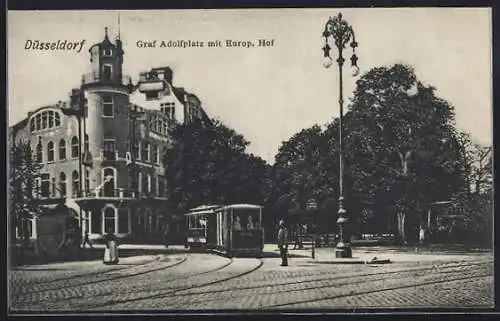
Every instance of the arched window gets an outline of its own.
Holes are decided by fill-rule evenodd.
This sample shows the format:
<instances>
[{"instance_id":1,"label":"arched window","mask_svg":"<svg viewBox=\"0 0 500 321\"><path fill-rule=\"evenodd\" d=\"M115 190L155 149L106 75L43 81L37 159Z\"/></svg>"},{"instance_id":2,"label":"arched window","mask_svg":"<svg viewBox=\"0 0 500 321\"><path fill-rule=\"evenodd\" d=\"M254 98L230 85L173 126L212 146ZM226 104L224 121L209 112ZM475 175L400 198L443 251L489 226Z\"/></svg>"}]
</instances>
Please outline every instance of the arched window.
<instances>
[{"instance_id":1,"label":"arched window","mask_svg":"<svg viewBox=\"0 0 500 321\"><path fill-rule=\"evenodd\" d=\"M54 160L54 143L51 141L49 141L47 145L47 161L49 162L53 162Z\"/></svg>"},{"instance_id":2,"label":"arched window","mask_svg":"<svg viewBox=\"0 0 500 321\"><path fill-rule=\"evenodd\" d=\"M115 208L111 206L106 206L104 209L103 213L104 225L104 232L107 233L116 233L116 208Z\"/></svg>"},{"instance_id":3,"label":"arched window","mask_svg":"<svg viewBox=\"0 0 500 321\"><path fill-rule=\"evenodd\" d=\"M55 114L55 126L60 126L60 115L57 111Z\"/></svg>"},{"instance_id":4,"label":"arched window","mask_svg":"<svg viewBox=\"0 0 500 321\"><path fill-rule=\"evenodd\" d=\"M37 131L41 129L42 129L41 120L41 114L37 114L36 117L36 129Z\"/></svg>"},{"instance_id":5,"label":"arched window","mask_svg":"<svg viewBox=\"0 0 500 321\"><path fill-rule=\"evenodd\" d=\"M64 172L61 172L59 178L59 186L61 197L65 197L67 193L67 187L66 176Z\"/></svg>"},{"instance_id":6,"label":"arched window","mask_svg":"<svg viewBox=\"0 0 500 321\"><path fill-rule=\"evenodd\" d=\"M54 111L49 111L48 114L48 128L50 128L54 127Z\"/></svg>"},{"instance_id":7,"label":"arched window","mask_svg":"<svg viewBox=\"0 0 500 321\"><path fill-rule=\"evenodd\" d=\"M79 175L77 171L75 169L72 174L72 193L73 197L77 197L79 194Z\"/></svg>"},{"instance_id":8,"label":"arched window","mask_svg":"<svg viewBox=\"0 0 500 321\"><path fill-rule=\"evenodd\" d=\"M77 158L79 155L79 145L78 138L75 136L74 136L71 141L71 157L73 158Z\"/></svg>"},{"instance_id":9,"label":"arched window","mask_svg":"<svg viewBox=\"0 0 500 321\"><path fill-rule=\"evenodd\" d=\"M103 182L103 188L104 196L108 196L113 197L115 194L116 186L116 169L111 167L106 167L108 168L103 168L102 172Z\"/></svg>"},{"instance_id":10,"label":"arched window","mask_svg":"<svg viewBox=\"0 0 500 321\"><path fill-rule=\"evenodd\" d=\"M35 120L33 117L30 121L30 131L32 132L36 130L35 124Z\"/></svg>"},{"instance_id":11,"label":"arched window","mask_svg":"<svg viewBox=\"0 0 500 321\"><path fill-rule=\"evenodd\" d=\"M41 139L40 139L36 147L36 157L37 163L42 163L43 161L43 148L42 144Z\"/></svg>"},{"instance_id":12,"label":"arched window","mask_svg":"<svg viewBox=\"0 0 500 321\"><path fill-rule=\"evenodd\" d=\"M59 143L59 160L65 160L66 158L66 143L64 139L61 139Z\"/></svg>"},{"instance_id":13,"label":"arched window","mask_svg":"<svg viewBox=\"0 0 500 321\"><path fill-rule=\"evenodd\" d=\"M44 129L48 128L48 114L47 112L43 112L41 115L42 119L42 129Z\"/></svg>"}]
</instances>

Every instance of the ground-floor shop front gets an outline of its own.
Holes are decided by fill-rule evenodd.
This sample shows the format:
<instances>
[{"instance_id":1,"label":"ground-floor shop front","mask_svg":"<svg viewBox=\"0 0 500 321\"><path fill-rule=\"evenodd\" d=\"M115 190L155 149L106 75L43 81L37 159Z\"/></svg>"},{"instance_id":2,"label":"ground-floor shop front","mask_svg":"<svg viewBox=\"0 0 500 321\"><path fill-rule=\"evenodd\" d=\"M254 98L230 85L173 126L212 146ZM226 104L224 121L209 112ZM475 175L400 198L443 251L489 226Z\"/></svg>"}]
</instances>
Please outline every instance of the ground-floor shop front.
<instances>
[{"instance_id":1,"label":"ground-floor shop front","mask_svg":"<svg viewBox=\"0 0 500 321\"><path fill-rule=\"evenodd\" d=\"M135 199L127 200L117 200L111 199L90 199L77 201L81 207L82 211L82 236L87 232L91 241L98 242L104 241L104 235L108 233L114 234L121 242L134 243L163 244L171 241L171 236L181 233L181 226L175 216L169 213L165 205L166 201L162 200L139 200Z\"/></svg>"}]
</instances>

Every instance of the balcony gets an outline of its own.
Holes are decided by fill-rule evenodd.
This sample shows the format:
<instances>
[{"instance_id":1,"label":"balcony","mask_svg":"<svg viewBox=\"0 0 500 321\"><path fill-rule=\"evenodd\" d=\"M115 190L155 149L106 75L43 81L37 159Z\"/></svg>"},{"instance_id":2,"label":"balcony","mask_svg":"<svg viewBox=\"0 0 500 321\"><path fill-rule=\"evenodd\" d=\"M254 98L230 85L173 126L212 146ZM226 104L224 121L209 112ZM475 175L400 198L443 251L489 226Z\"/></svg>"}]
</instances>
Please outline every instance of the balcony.
<instances>
[{"instance_id":1,"label":"balcony","mask_svg":"<svg viewBox=\"0 0 500 321\"><path fill-rule=\"evenodd\" d=\"M113 79L112 77L104 78L103 76L101 80L99 76L99 73L90 73L82 75L82 83L86 85L91 84L101 84L118 85L122 85L126 86L130 84L131 82L131 77L126 75L122 75L122 77L121 81Z\"/></svg>"},{"instance_id":2,"label":"balcony","mask_svg":"<svg viewBox=\"0 0 500 321\"><path fill-rule=\"evenodd\" d=\"M85 192L84 198L97 198L95 199L103 198L110 199L108 198L125 199L129 199L136 198L137 194L136 192L127 189L121 188L114 189L110 189L100 188L102 189L88 190L88 188Z\"/></svg>"}]
</instances>

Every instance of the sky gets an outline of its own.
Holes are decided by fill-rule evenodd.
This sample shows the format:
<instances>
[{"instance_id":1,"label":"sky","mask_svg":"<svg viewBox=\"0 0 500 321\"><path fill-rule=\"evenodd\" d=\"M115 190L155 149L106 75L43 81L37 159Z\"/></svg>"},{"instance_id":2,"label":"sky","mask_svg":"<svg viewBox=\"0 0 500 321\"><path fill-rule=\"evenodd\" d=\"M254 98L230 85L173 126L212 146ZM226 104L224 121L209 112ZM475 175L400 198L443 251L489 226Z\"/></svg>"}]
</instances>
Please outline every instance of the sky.
<instances>
[{"instance_id":1,"label":"sky","mask_svg":"<svg viewBox=\"0 0 500 321\"><path fill-rule=\"evenodd\" d=\"M137 81L139 72L155 67L169 66L174 70L173 84L196 94L210 117L217 118L243 135L251 142L247 150L272 163L280 145L302 129L318 124L323 125L339 115L338 98L338 66L325 69L322 65L324 39L322 35L326 21L341 11L345 20L353 27L358 45L360 75L374 67L403 63L412 65L420 81L438 88L436 94L455 106L457 128L469 132L478 143L492 145L492 79L491 10L486 8L329 8L319 9L158 10L150 11L113 11L8 11L8 108L9 126L22 120L29 111L66 99L71 89L79 86L82 74L90 72L89 47L103 40L106 25L111 39L117 35L120 16L120 33L125 53L123 71ZM57 51L25 50L26 40L85 42L81 51ZM177 48L159 47L158 42L184 40L204 42L204 47ZM355 87L356 77L350 77L347 64L344 75L344 97L348 100ZM256 46L249 48L225 46L226 40L254 42ZM140 48L137 43L155 41L156 48ZM259 39L274 40L272 46L258 47ZM207 41L221 40L223 47L207 47ZM351 56L350 47L343 56L347 59Z\"/></svg>"}]
</instances>

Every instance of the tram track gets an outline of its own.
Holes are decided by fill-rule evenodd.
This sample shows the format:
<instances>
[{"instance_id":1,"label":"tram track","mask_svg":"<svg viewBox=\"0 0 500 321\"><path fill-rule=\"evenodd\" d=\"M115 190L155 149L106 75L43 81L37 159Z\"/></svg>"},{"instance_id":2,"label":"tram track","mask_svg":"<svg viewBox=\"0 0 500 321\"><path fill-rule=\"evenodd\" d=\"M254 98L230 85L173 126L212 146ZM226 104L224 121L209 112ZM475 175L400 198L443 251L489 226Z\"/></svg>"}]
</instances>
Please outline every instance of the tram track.
<instances>
[{"instance_id":1,"label":"tram track","mask_svg":"<svg viewBox=\"0 0 500 321\"><path fill-rule=\"evenodd\" d=\"M121 280L133 277L140 276L155 272L172 268L184 263L189 259L185 256L173 264L162 266L133 273L123 275L118 273L135 268L144 267L151 264L164 262L169 257L166 257L161 260L156 260L130 266L127 266L123 268L108 270L104 272L94 272L80 275L79 277L97 276L97 279L89 281L88 280L61 286L56 286L34 290L29 288L22 292L13 293L13 301L23 302L19 300L22 295L30 295L57 290L68 288L72 288L80 286L86 286L99 283L112 281L120 279ZM72 279L75 277L69 277L65 278L61 278L57 281L67 281ZM100 278L102 275L106 276L112 273L111 277ZM117 275L113 275L113 273L117 273Z\"/></svg>"},{"instance_id":2,"label":"tram track","mask_svg":"<svg viewBox=\"0 0 500 321\"><path fill-rule=\"evenodd\" d=\"M40 285L69 280L72 280L76 278L81 278L88 277L96 275L101 275L116 272L123 271L134 268L138 266L142 266L150 264L158 261L161 256L157 255L156 259L152 260L144 261L146 262L128 264L111 266L107 267L100 267L94 271L90 272L82 273L77 273L62 277L54 278L46 277L22 282L22 279L16 280L19 285L27 286L34 285ZM26 270L20 269L15 270L22 272ZM35 270L28 270L33 272L37 270Z\"/></svg>"},{"instance_id":3,"label":"tram track","mask_svg":"<svg viewBox=\"0 0 500 321\"><path fill-rule=\"evenodd\" d=\"M259 285L241 286L217 289L199 292L189 292L181 294L186 296L193 295L222 293L227 291L259 289L259 288L294 285L305 284L315 282L341 280L347 278L366 278L374 276L378 276L382 277L387 275L417 272L432 272L433 270L437 270L441 273L454 273L456 268L461 268L465 266L487 265L492 263L490 261L471 261L464 263L458 263L418 268L401 269L381 272L365 273L359 273L343 274L340 276L323 276L319 277L303 276L304 280L292 281L286 281L275 283L271 285L265 283ZM334 272L324 272L322 275L340 274L336 271ZM443 271L443 269L453 269L448 271Z\"/></svg>"},{"instance_id":4,"label":"tram track","mask_svg":"<svg viewBox=\"0 0 500 321\"><path fill-rule=\"evenodd\" d=\"M92 305L91 308L101 308L117 304L135 302L144 300L148 300L159 299L164 297L168 297L175 296L179 292L191 289L204 287L221 283L247 275L256 271L262 267L264 262L263 259L260 258L257 265L251 269L232 275L209 281L208 282L194 283L188 286L183 285L176 287L170 287L158 290L159 291L166 291L165 293L161 293L152 295L140 296L142 297L128 299L107 301L97 305Z\"/></svg>"},{"instance_id":5,"label":"tram track","mask_svg":"<svg viewBox=\"0 0 500 321\"><path fill-rule=\"evenodd\" d=\"M216 272L224 269L230 266L234 262L234 258L229 258L228 262L227 262L220 266L205 271L199 272L193 274L189 273L171 278L167 279L162 279L161 282L169 282L188 279L191 278L207 274ZM113 289L106 292L93 295L89 297L87 295L86 299L104 297L110 295L116 295L122 293L127 293L129 289L124 289L116 290L118 289ZM70 297L63 300L64 301L77 298L79 297ZM96 305L85 304L84 307L94 306Z\"/></svg>"},{"instance_id":6,"label":"tram track","mask_svg":"<svg viewBox=\"0 0 500 321\"><path fill-rule=\"evenodd\" d=\"M366 289L353 293L351 292L333 295L322 296L322 297L304 300L301 300L266 306L262 308L282 308L299 304L305 304L313 302L325 301L349 297L380 293L389 291L393 291L424 286L441 284L446 283L460 281L465 281L474 282L478 279L486 277L492 277L491 273L480 273L476 275L465 275L448 279L429 280L421 282L410 282L407 284L402 284L379 288L377 289ZM339 286L339 284L317 287L313 289L318 289L323 288ZM345 282L343 285L353 284Z\"/></svg>"},{"instance_id":7,"label":"tram track","mask_svg":"<svg viewBox=\"0 0 500 321\"><path fill-rule=\"evenodd\" d=\"M375 273L369 273L350 275L344 275L336 277L325 277L306 280L248 286L241 286L205 291L200 291L181 293L183 297L193 296L191 297L202 296L199 300L189 300L190 304L194 304L201 303L205 305L208 302L224 301L226 299L213 294L221 294L225 293L232 299L250 297L257 295L265 295L282 294L290 292L295 292L316 290L332 288L339 288L352 286L359 287L374 282L383 282L390 279L389 278L373 280L366 279L375 276L389 276L393 274L407 275L397 280L411 280L424 278L430 275L434 278L445 278L446 275L452 273L464 273L457 269L467 266L480 266L492 264L490 262L476 262L472 264L469 263L458 265L443 266L432 274L428 273L437 267L431 267L423 269L409 269ZM459 280L471 278L468 274L467 276L430 282L429 284ZM329 282L334 281L333 283L317 286L308 286L321 281ZM274 288L274 290L261 293L254 293L257 289ZM473 275L474 278L479 277L490 276L493 274L489 273L483 274ZM282 305L272 305L258 308L280 308ZM285 306L303 303L301 300L296 302L283 304ZM422 283L411 283L405 286L408 287L418 286ZM183 291L177 291L165 297L172 297ZM304 303L316 301L316 299L309 301L305 300ZM348 281L340 282L334 282L344 280L348 278ZM243 293L246 291L252 291L252 293ZM416 276L414 272L420 272ZM393 289L399 289L396 285ZM331 299L328 296L325 300ZM351 295L356 295L359 293L355 293ZM338 297L343 297L343 294Z\"/></svg>"}]
</instances>

